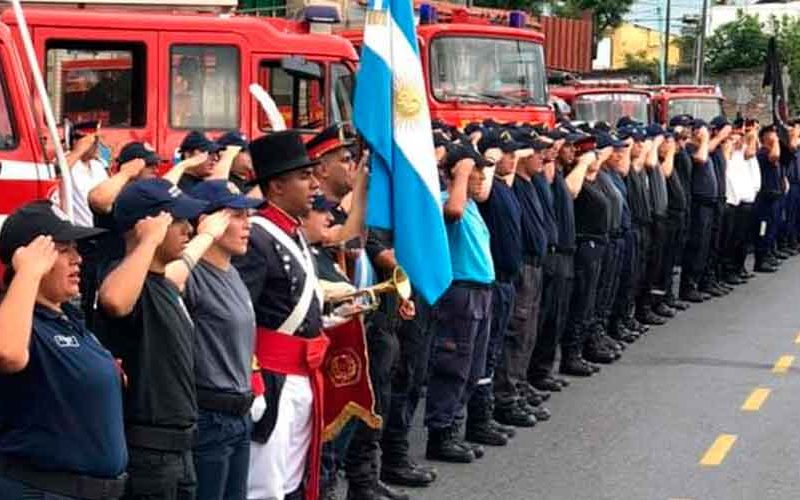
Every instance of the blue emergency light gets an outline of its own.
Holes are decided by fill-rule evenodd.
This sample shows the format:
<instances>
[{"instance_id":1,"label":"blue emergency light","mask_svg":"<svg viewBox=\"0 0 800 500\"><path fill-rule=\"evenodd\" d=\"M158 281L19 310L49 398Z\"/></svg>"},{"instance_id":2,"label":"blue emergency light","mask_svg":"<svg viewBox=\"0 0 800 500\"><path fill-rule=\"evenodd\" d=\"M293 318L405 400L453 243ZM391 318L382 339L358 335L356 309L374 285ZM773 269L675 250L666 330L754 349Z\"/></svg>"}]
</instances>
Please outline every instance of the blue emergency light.
<instances>
[{"instance_id":1,"label":"blue emergency light","mask_svg":"<svg viewBox=\"0 0 800 500\"><path fill-rule=\"evenodd\" d=\"M302 20L309 23L336 24L342 21L341 15L337 6L329 5L308 5L302 10L301 17Z\"/></svg>"},{"instance_id":2,"label":"blue emergency light","mask_svg":"<svg viewBox=\"0 0 800 500\"><path fill-rule=\"evenodd\" d=\"M511 11L509 14L509 26L515 28L524 28L526 24L526 14L522 11Z\"/></svg>"},{"instance_id":3,"label":"blue emergency light","mask_svg":"<svg viewBox=\"0 0 800 500\"><path fill-rule=\"evenodd\" d=\"M436 7L430 4L422 3L419 7L419 20L420 24L424 25L433 24L438 21L438 15Z\"/></svg>"}]
</instances>

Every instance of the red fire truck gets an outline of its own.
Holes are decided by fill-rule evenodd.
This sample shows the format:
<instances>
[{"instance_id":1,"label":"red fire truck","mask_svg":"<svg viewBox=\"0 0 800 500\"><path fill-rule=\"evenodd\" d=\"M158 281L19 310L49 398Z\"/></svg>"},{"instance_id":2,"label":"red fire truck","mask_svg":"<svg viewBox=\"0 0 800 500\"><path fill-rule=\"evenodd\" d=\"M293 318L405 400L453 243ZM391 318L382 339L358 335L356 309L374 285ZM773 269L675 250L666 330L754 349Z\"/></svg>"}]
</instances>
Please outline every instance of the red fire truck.
<instances>
[{"instance_id":1,"label":"red fire truck","mask_svg":"<svg viewBox=\"0 0 800 500\"><path fill-rule=\"evenodd\" d=\"M91 6L85 9L70 7L25 8L25 13L38 63L42 69L57 122L101 119L104 142L114 150L133 140L147 141L164 157L170 158L188 130L200 129L212 134L238 128L252 138L265 134L271 127L258 102L247 89L254 81L268 91L284 114L288 127L312 131L332 122L351 119L350 91L358 57L348 41L332 35L302 33L286 21L208 13L171 12L152 8ZM53 194L57 182L51 149L41 115L41 103L36 98L16 19L9 8L0 14L0 86L0 217L26 201Z\"/></svg>"},{"instance_id":2,"label":"red fire truck","mask_svg":"<svg viewBox=\"0 0 800 500\"><path fill-rule=\"evenodd\" d=\"M419 17L417 35L421 58L426 80L427 94L431 117L458 126L490 117L501 122L515 122L520 121L553 124L554 114L548 102L544 53L544 36L527 18L524 13L475 9L469 10L457 5L441 3L433 4L420 3L416 6ZM359 28L339 32L360 50L363 40L363 30Z\"/></svg>"},{"instance_id":3,"label":"red fire truck","mask_svg":"<svg viewBox=\"0 0 800 500\"><path fill-rule=\"evenodd\" d=\"M603 121L613 125L623 116L629 116L643 123L650 123L650 93L644 90L634 88L628 80L623 79L615 80L608 80L575 80L567 84L549 87L551 95L564 101L570 107L566 110L571 120L591 122Z\"/></svg>"},{"instance_id":4,"label":"red fire truck","mask_svg":"<svg viewBox=\"0 0 800 500\"><path fill-rule=\"evenodd\" d=\"M724 97L719 87L711 85L644 85L636 87L651 93L652 112L653 120L662 123L667 123L671 117L681 114L688 114L708 121L724 113L723 107Z\"/></svg>"}]
</instances>

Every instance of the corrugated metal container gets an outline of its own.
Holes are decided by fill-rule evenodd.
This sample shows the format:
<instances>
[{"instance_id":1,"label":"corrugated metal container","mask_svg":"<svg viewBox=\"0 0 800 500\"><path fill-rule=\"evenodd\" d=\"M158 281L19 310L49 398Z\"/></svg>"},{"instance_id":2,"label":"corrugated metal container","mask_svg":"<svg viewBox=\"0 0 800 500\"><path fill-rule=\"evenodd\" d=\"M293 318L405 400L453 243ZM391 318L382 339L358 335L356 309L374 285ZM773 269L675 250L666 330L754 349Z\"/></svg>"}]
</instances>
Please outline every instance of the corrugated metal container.
<instances>
[{"instance_id":1,"label":"corrugated metal container","mask_svg":"<svg viewBox=\"0 0 800 500\"><path fill-rule=\"evenodd\" d=\"M560 18L543 16L538 19L545 37L546 68L579 73L591 72L592 56L592 20Z\"/></svg>"}]
</instances>

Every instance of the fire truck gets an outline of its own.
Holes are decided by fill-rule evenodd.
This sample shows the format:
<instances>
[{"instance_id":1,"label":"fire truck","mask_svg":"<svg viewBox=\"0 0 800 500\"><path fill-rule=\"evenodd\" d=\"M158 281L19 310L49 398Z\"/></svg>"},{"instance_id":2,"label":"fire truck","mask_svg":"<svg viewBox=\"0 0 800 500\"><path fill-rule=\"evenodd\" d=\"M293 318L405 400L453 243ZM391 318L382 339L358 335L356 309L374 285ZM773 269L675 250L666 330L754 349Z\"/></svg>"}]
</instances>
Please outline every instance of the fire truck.
<instances>
[{"instance_id":1,"label":"fire truck","mask_svg":"<svg viewBox=\"0 0 800 500\"><path fill-rule=\"evenodd\" d=\"M151 5L128 7L97 5L97 0L86 8L71 6L26 7L25 12L37 61L41 69L57 123L101 120L103 141L115 152L128 141L143 141L152 145L163 158L171 158L187 131L198 129L214 135L237 128L253 139L270 131L270 121L248 89L251 83L258 83L272 96L285 118L287 126L311 133L331 122L351 119L350 93L358 57L348 41L333 35L305 33L300 21L239 16L216 12L176 12ZM53 195L58 186L52 143L48 138L18 24L11 9L0 12L0 184L0 220L23 202Z\"/></svg>"},{"instance_id":2,"label":"fire truck","mask_svg":"<svg viewBox=\"0 0 800 500\"><path fill-rule=\"evenodd\" d=\"M434 4L420 3L415 7L418 15L417 37L426 83L427 98L432 118L457 126L473 121L481 121L489 117L502 122L516 122L520 121L553 124L554 112L548 101L544 51L544 36L523 12L486 9L468 9L452 4L440 3ZM338 33L348 39L359 51L363 42L363 28L345 29Z\"/></svg>"},{"instance_id":3,"label":"fire truck","mask_svg":"<svg viewBox=\"0 0 800 500\"><path fill-rule=\"evenodd\" d=\"M629 116L643 123L649 123L651 102L650 92L640 89L634 88L627 79L602 79L600 80L574 80L569 83L550 87L551 96L561 99L568 107L565 111L569 118L573 120L590 122L603 121L613 125L623 116Z\"/></svg>"},{"instance_id":4,"label":"fire truck","mask_svg":"<svg viewBox=\"0 0 800 500\"><path fill-rule=\"evenodd\" d=\"M653 120L663 124L668 122L671 117L681 114L686 114L709 121L717 116L724 115L723 105L724 97L718 86L708 85L644 85L636 87L651 93L651 109Z\"/></svg>"}]
</instances>

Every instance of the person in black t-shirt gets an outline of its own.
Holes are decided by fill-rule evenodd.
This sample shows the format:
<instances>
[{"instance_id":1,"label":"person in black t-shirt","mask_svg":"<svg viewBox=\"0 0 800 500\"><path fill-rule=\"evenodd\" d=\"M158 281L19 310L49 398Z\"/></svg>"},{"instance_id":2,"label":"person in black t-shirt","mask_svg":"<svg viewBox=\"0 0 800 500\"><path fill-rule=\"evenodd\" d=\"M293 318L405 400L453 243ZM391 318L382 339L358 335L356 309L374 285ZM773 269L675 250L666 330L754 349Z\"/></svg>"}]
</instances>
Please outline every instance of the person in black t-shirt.
<instances>
[{"instance_id":1,"label":"person in black t-shirt","mask_svg":"<svg viewBox=\"0 0 800 500\"><path fill-rule=\"evenodd\" d=\"M182 161L197 157L201 159L185 171L176 184L184 191L188 192L204 179L210 177L214 172L216 164L220 159L220 153L224 148L215 142L208 139L202 132L196 131L191 131L186 135L179 148L180 160Z\"/></svg>"},{"instance_id":2,"label":"person in black t-shirt","mask_svg":"<svg viewBox=\"0 0 800 500\"><path fill-rule=\"evenodd\" d=\"M126 433L129 450L130 498L190 498L195 495L196 485L192 449L198 414L195 380L193 323L181 298L181 290L193 267L206 251L225 231L230 217L228 213L220 212L201 218L197 235L190 241L191 227L188 220L198 218L208 205L185 195L175 186L165 179L151 179L132 183L122 190L115 202L113 214L118 228L124 235L127 255L105 276L99 289L98 314L103 320L104 331L98 332L105 345L120 359L129 380L124 396Z\"/></svg>"}]
</instances>

